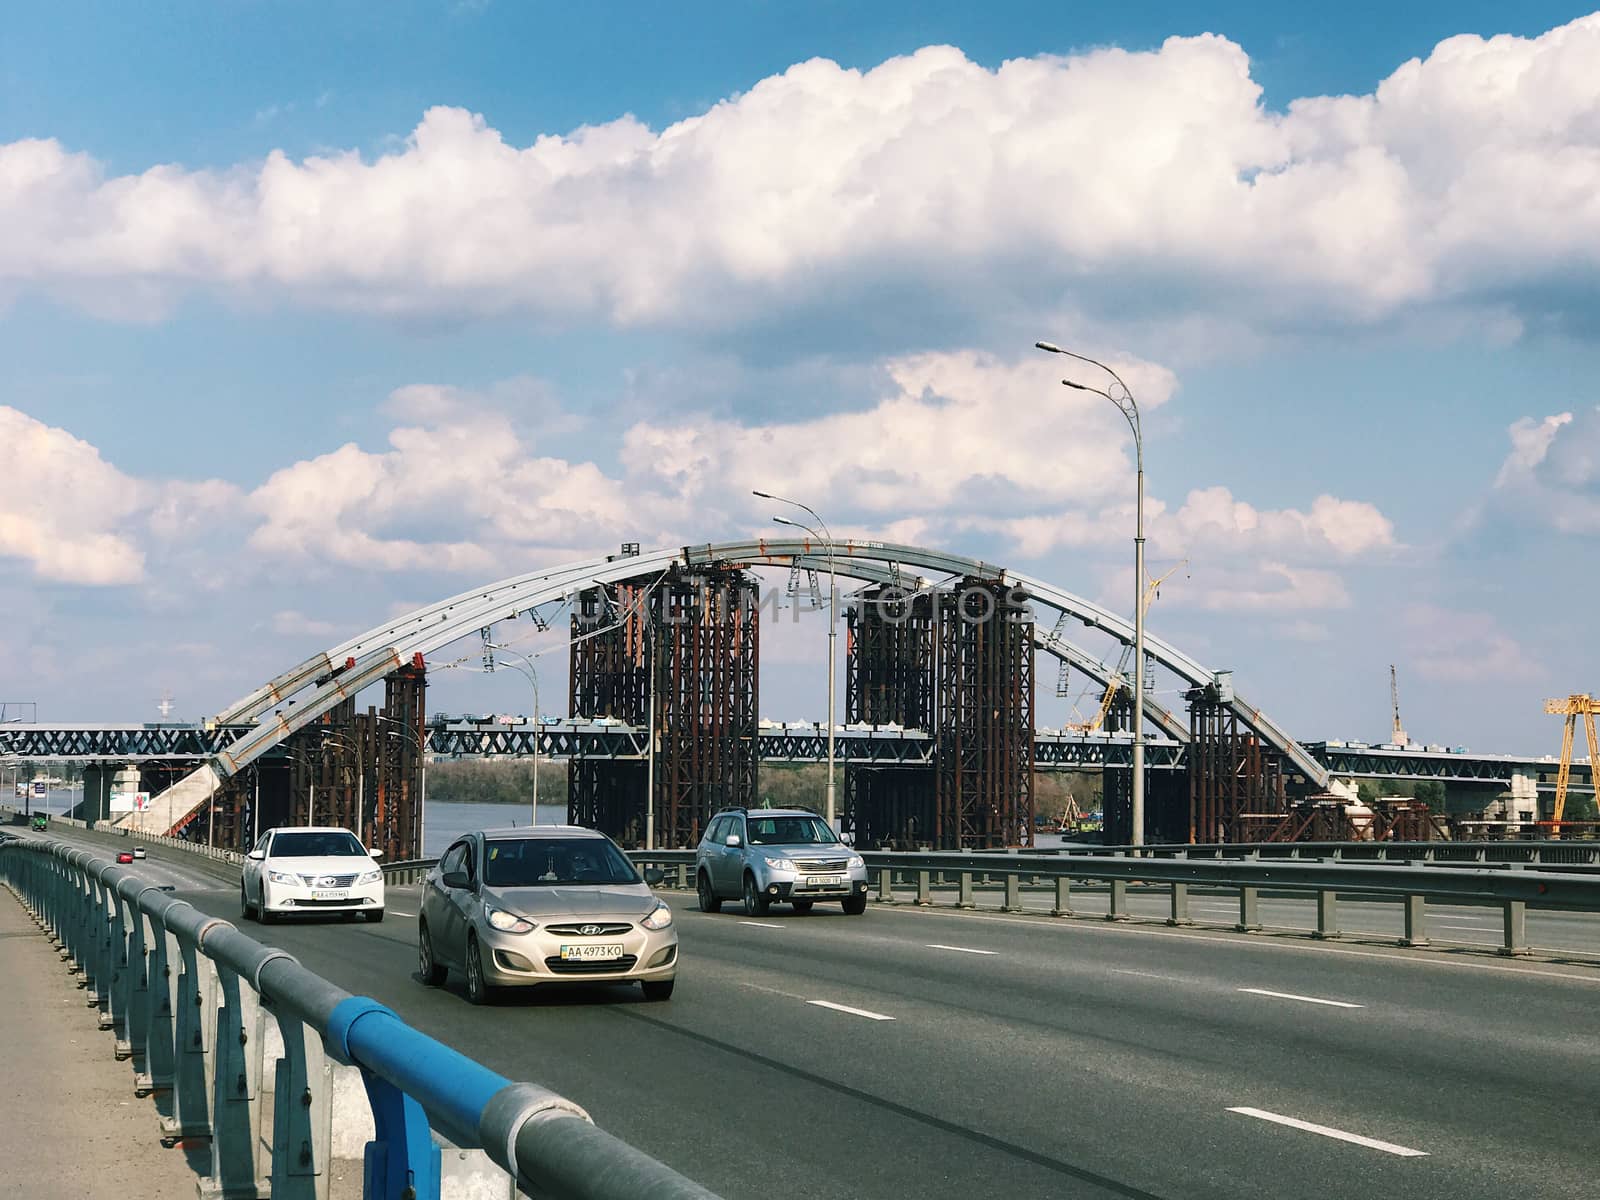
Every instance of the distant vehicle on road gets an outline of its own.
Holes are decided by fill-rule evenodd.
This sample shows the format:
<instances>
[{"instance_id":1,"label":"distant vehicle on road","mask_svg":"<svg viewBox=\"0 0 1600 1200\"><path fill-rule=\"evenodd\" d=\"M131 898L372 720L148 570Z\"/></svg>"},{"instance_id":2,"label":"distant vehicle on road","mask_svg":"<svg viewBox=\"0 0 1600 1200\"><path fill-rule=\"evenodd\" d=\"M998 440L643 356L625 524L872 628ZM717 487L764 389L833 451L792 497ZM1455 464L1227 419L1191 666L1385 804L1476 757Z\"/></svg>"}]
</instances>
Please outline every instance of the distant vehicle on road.
<instances>
[{"instance_id":1,"label":"distant vehicle on road","mask_svg":"<svg viewBox=\"0 0 1600 1200\"><path fill-rule=\"evenodd\" d=\"M468 833L451 844L424 882L418 926L420 975L427 985L439 986L452 968L464 974L468 999L475 1004L487 1003L496 989L569 983L640 982L646 1000L667 1000L673 993L678 964L678 940L670 907L650 890L663 876L655 867L642 876L615 843L599 832L571 826L538 826Z\"/></svg>"},{"instance_id":2,"label":"distant vehicle on road","mask_svg":"<svg viewBox=\"0 0 1600 1200\"><path fill-rule=\"evenodd\" d=\"M116 863L120 865L131 864L134 860L134 854L130 851L119 851L116 856Z\"/></svg>"},{"instance_id":3,"label":"distant vehicle on road","mask_svg":"<svg viewBox=\"0 0 1600 1200\"><path fill-rule=\"evenodd\" d=\"M381 855L380 850L367 848L349 831L338 827L282 827L267 831L247 856L240 881L241 915L267 923L284 914L322 912L364 916L370 922L380 922L384 915L384 884L381 870L373 860Z\"/></svg>"},{"instance_id":4,"label":"distant vehicle on road","mask_svg":"<svg viewBox=\"0 0 1600 1200\"><path fill-rule=\"evenodd\" d=\"M134 846L131 852L135 860L147 859L147 851L145 847L139 846Z\"/></svg>"},{"instance_id":5,"label":"distant vehicle on road","mask_svg":"<svg viewBox=\"0 0 1600 1200\"><path fill-rule=\"evenodd\" d=\"M759 809L729 808L717 814L709 824L696 852L696 887L702 912L717 913L725 899L741 899L748 915L764 915L772 902L789 902L799 914L809 912L817 900L840 901L846 914L861 915L866 909L868 883L864 860L841 841L823 818L805 809Z\"/></svg>"},{"instance_id":6,"label":"distant vehicle on road","mask_svg":"<svg viewBox=\"0 0 1600 1200\"><path fill-rule=\"evenodd\" d=\"M48 831L48 816L44 814L36 814L32 817L31 824L31 829L35 831Z\"/></svg>"}]
</instances>

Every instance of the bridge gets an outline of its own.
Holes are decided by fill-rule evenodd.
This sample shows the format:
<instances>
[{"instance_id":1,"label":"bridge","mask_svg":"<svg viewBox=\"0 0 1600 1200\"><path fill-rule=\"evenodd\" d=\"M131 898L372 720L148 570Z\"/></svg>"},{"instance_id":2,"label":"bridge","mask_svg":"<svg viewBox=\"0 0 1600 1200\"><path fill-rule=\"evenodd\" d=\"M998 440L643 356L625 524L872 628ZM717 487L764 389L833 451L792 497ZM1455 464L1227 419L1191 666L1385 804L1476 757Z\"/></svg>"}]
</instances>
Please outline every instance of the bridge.
<instances>
[{"instance_id":1,"label":"bridge","mask_svg":"<svg viewBox=\"0 0 1600 1200\"><path fill-rule=\"evenodd\" d=\"M172 1171L178 1151L156 1150L161 1118L186 1136L202 1195L439 1200L508 1193L491 1169L516 1169L529 1193L567 1200L769 1197L775 1178L795 1200L911 1194L941 1200L994 1194L1145 1200L1211 1195L1250 1200L1321 1200L1342 1179L1396 1200L1496 1200L1506 1194L1583 1197L1592 1184L1592 1138L1571 1112L1593 1069L1573 1040L1600 970L1600 878L1560 865L1484 868L1396 863L1141 860L1003 855L876 855L869 914L699 912L689 891L665 890L686 954L672 1001L654 1006L604 986L469 1006L457 981L440 990L416 982L417 896L409 863L390 866L389 919L381 927L312 921L236 930L238 869L228 856L151 842L148 860L120 868L108 860L130 837L58 826L23 849L0 847L0 879L34 904L42 926L23 926L10 896L0 896L0 971L40 999L26 1030L32 1047L87 1042L106 1063L110 1106L135 1114L107 1166L105 1196L124 1193L128 1170ZM70 902L40 901L38 861L46 855ZM20 1039L0 1040L0 1065L10 1077L30 1065ZM682 856L639 854L671 868ZM79 1148L92 1162L104 1136Z\"/></svg>"},{"instance_id":2,"label":"bridge","mask_svg":"<svg viewBox=\"0 0 1600 1200\"><path fill-rule=\"evenodd\" d=\"M1104 772L1108 834L1131 840L1127 673L1072 640L1079 626L1127 649L1135 636L1130 622L1062 588L983 561L909 545L800 538L721 543L616 555L515 576L427 605L312 656L195 727L0 727L0 756L76 759L137 770L152 803L118 820L150 834L218 820L232 845L243 835L242 810L265 805L275 820L301 820L313 794L323 798L318 811L364 829L392 854L416 854L425 763L430 756L539 755L567 763L572 819L622 836L648 808L664 845L691 845L715 806L755 801L759 763L822 761L825 729L763 728L755 703L762 601L753 579L760 570L788 570L792 594L829 565L861 587L850 597L846 721L834 740L844 771L846 828L873 845L910 828L941 829L951 848L1026 843L1032 823L1031 776L1038 769L1096 768ZM1533 820L1556 765L1542 760L1298 741L1240 693L1229 673L1212 670L1158 637L1145 638L1149 660L1184 684L1185 715L1150 697L1148 840L1210 840L1304 835L1332 838L1355 779L1429 779L1478 789L1510 819ZM565 612L571 624L572 719L533 727L428 722L423 702L427 656L466 638L493 647L496 623L529 619L542 628ZM1103 730L1088 733L1034 729L1035 651L1112 695ZM1424 813L1398 809L1389 836L1420 836ZM356 696L381 683L385 705L356 712ZM1299 803L1320 800L1305 820L1283 820Z\"/></svg>"}]
</instances>

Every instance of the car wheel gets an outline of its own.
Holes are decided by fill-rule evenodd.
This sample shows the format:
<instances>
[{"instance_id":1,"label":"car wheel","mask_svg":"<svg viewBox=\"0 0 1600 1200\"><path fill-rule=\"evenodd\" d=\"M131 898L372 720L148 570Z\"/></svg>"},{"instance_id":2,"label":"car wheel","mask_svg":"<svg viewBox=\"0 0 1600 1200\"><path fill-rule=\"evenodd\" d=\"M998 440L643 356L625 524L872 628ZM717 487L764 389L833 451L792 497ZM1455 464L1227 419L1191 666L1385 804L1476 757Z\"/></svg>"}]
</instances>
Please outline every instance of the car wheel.
<instances>
[{"instance_id":1,"label":"car wheel","mask_svg":"<svg viewBox=\"0 0 1600 1200\"><path fill-rule=\"evenodd\" d=\"M673 993L675 985L675 978L662 981L651 980L641 981L644 999L651 1002L669 1000Z\"/></svg>"},{"instance_id":2,"label":"car wheel","mask_svg":"<svg viewBox=\"0 0 1600 1200\"><path fill-rule=\"evenodd\" d=\"M815 902L812 900L796 900L792 902L795 912L801 914L806 914L812 911L813 906Z\"/></svg>"},{"instance_id":3,"label":"car wheel","mask_svg":"<svg viewBox=\"0 0 1600 1200\"><path fill-rule=\"evenodd\" d=\"M865 912L867 905L867 896L863 893L857 893L843 900L842 904L844 912L849 915L860 915Z\"/></svg>"},{"instance_id":4,"label":"car wheel","mask_svg":"<svg viewBox=\"0 0 1600 1200\"><path fill-rule=\"evenodd\" d=\"M368 923L380 923L384 918L385 910L382 908L361 910Z\"/></svg>"},{"instance_id":5,"label":"car wheel","mask_svg":"<svg viewBox=\"0 0 1600 1200\"><path fill-rule=\"evenodd\" d=\"M485 981L477 938L469 937L466 952L466 973L467 995L470 1002L477 1006L489 1003L491 990Z\"/></svg>"},{"instance_id":6,"label":"car wheel","mask_svg":"<svg viewBox=\"0 0 1600 1200\"><path fill-rule=\"evenodd\" d=\"M431 936L425 923L419 926L419 973L425 985L435 987L444 983L448 974L447 969L436 961L431 941Z\"/></svg>"},{"instance_id":7,"label":"car wheel","mask_svg":"<svg viewBox=\"0 0 1600 1200\"><path fill-rule=\"evenodd\" d=\"M702 912L714 914L721 911L722 901L716 895L713 889L707 872L701 871L697 878L697 887L699 907Z\"/></svg>"},{"instance_id":8,"label":"car wheel","mask_svg":"<svg viewBox=\"0 0 1600 1200\"><path fill-rule=\"evenodd\" d=\"M744 882L744 890L743 895L744 905L747 915L752 916L766 915L769 909L769 900L757 890L753 874L746 874Z\"/></svg>"},{"instance_id":9,"label":"car wheel","mask_svg":"<svg viewBox=\"0 0 1600 1200\"><path fill-rule=\"evenodd\" d=\"M243 883L241 881L240 893L241 920L249 920L254 918L254 911L248 900L246 891Z\"/></svg>"}]
</instances>

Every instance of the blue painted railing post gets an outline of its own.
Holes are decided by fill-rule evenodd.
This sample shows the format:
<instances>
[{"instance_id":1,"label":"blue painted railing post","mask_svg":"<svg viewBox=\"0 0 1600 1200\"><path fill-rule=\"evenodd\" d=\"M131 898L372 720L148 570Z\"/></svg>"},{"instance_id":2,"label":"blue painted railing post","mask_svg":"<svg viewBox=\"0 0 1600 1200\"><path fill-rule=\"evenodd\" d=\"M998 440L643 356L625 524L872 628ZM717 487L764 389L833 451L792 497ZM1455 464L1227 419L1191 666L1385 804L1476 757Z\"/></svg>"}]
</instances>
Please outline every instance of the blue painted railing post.
<instances>
[{"instance_id":1,"label":"blue painted railing post","mask_svg":"<svg viewBox=\"0 0 1600 1200\"><path fill-rule=\"evenodd\" d=\"M434 1142L426 1116L417 1100L363 1068L361 1074L374 1116L375 1138L365 1147L363 1200L440 1200L441 1178L441 1155L439 1146Z\"/></svg>"}]
</instances>

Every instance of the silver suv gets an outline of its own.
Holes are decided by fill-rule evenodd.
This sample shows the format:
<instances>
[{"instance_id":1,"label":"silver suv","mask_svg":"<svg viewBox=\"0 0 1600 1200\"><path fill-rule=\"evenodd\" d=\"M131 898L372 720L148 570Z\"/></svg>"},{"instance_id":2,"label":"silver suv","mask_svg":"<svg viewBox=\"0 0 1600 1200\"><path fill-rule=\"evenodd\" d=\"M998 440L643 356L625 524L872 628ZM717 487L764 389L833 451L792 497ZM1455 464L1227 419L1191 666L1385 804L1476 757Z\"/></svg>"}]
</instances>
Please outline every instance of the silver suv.
<instances>
[{"instance_id":1,"label":"silver suv","mask_svg":"<svg viewBox=\"0 0 1600 1200\"><path fill-rule=\"evenodd\" d=\"M866 909L868 880L864 860L843 843L821 817L804 809L755 809L731 808L718 813L709 824L696 852L696 883L701 911L717 913L725 899L742 899L747 915L764 915L772 902L788 902L800 913L808 912L817 900L841 901L846 914L859 915Z\"/></svg>"}]
</instances>

